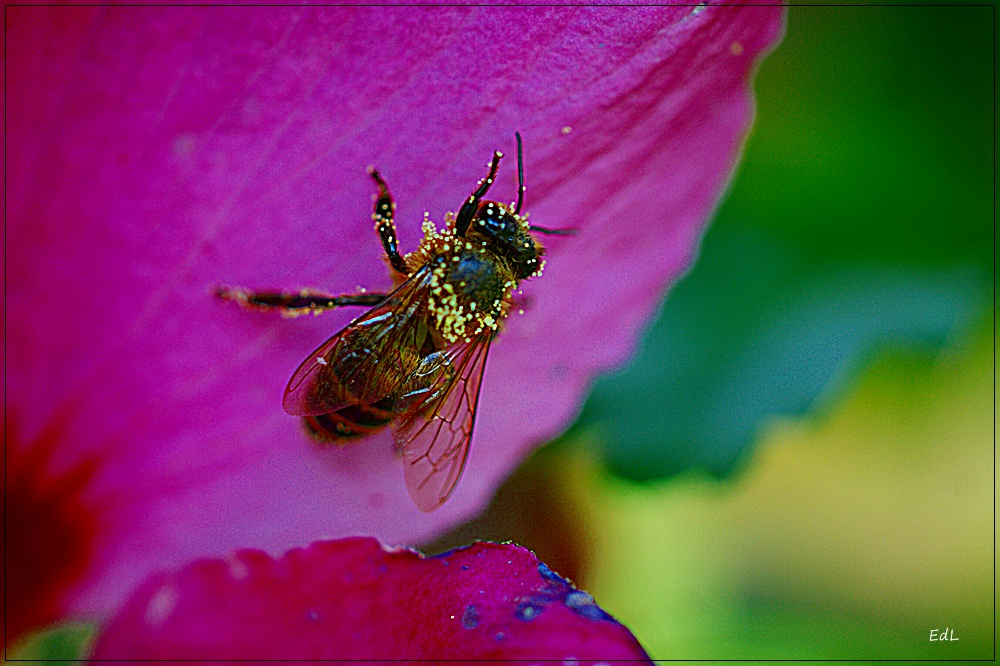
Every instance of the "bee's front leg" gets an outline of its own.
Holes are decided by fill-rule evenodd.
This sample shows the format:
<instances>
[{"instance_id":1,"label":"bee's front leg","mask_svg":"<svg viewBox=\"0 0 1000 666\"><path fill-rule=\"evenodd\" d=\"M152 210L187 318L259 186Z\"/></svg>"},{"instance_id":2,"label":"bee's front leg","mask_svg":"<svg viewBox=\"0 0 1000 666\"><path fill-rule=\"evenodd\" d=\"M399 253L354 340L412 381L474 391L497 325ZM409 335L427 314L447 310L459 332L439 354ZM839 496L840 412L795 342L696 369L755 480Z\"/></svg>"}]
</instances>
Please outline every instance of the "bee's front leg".
<instances>
[{"instance_id":1,"label":"bee's front leg","mask_svg":"<svg viewBox=\"0 0 1000 666\"><path fill-rule=\"evenodd\" d=\"M245 307L252 309L277 309L290 316L311 312L316 313L343 306L376 306L388 296L382 293L368 293L334 296L305 290L297 293L287 292L258 292L246 289L223 287L217 287L215 293L219 298L235 301Z\"/></svg>"},{"instance_id":2,"label":"bee's front leg","mask_svg":"<svg viewBox=\"0 0 1000 666\"><path fill-rule=\"evenodd\" d=\"M394 222L395 205L386 183L379 172L371 166L368 171L371 176L378 186L379 190L372 218L375 223L375 228L379 235L384 249L392 268L401 274L408 275L410 271L406 266L402 256L398 253L398 238Z\"/></svg>"},{"instance_id":3,"label":"bee's front leg","mask_svg":"<svg viewBox=\"0 0 1000 666\"><path fill-rule=\"evenodd\" d=\"M477 188L463 204L460 209L456 218L455 228L459 236L464 236L478 208L479 202L489 189L494 181L499 166L499 162L503 155L499 151L495 151L490 165L488 175L478 183Z\"/></svg>"}]
</instances>

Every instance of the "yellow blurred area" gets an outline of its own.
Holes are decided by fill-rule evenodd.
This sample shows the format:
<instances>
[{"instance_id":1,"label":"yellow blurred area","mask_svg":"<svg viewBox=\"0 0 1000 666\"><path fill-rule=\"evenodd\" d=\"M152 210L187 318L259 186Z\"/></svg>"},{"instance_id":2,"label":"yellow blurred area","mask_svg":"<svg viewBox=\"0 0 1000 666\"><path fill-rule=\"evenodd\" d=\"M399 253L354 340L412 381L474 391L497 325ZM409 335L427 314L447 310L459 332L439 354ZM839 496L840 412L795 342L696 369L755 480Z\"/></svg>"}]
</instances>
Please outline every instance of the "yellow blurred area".
<instances>
[{"instance_id":1,"label":"yellow blurred area","mask_svg":"<svg viewBox=\"0 0 1000 666\"><path fill-rule=\"evenodd\" d=\"M936 658L993 658L994 454L994 348L992 330L986 325L971 343L930 360L924 355L900 352L880 353L847 391L817 416L779 421L762 434L751 460L730 480L721 482L698 475L643 485L611 476L593 458L597 435L586 435L555 451L548 465L563 501L579 514L588 546L576 582L637 635L654 659ZM957 641L929 641L931 629L951 629Z\"/></svg>"}]
</instances>

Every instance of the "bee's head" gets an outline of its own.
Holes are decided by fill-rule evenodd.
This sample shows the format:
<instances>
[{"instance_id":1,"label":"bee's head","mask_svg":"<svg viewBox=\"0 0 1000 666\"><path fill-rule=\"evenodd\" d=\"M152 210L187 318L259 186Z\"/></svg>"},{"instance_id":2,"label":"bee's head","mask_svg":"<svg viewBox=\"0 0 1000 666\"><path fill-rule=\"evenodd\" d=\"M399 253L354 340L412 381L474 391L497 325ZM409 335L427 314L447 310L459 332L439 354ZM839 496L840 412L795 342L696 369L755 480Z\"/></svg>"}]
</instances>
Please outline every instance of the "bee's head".
<instances>
[{"instance_id":1,"label":"bee's head","mask_svg":"<svg viewBox=\"0 0 1000 666\"><path fill-rule=\"evenodd\" d=\"M524 183L521 138L516 132L518 165L518 200L513 210L498 202L481 199L494 181L502 154L498 151L494 153L488 176L480 182L477 188L461 207L455 220L455 231L459 237L473 236L480 239L490 251L512 262L519 280L537 271L543 250L530 235L527 220L519 215L523 201Z\"/></svg>"},{"instance_id":2,"label":"bee's head","mask_svg":"<svg viewBox=\"0 0 1000 666\"><path fill-rule=\"evenodd\" d=\"M535 257L537 253L534 241L527 231L527 227L523 220L509 211L504 205L489 200L480 202L471 222L469 230L484 237L490 248L508 256L516 262L525 261Z\"/></svg>"},{"instance_id":3,"label":"bee's head","mask_svg":"<svg viewBox=\"0 0 1000 666\"><path fill-rule=\"evenodd\" d=\"M480 202L469 226L467 236L477 240L481 239L488 251L503 257L512 263L515 272L520 280L537 271L538 260L543 251L530 234L528 226L524 219L511 212L502 204L492 201L485 200Z\"/></svg>"}]
</instances>

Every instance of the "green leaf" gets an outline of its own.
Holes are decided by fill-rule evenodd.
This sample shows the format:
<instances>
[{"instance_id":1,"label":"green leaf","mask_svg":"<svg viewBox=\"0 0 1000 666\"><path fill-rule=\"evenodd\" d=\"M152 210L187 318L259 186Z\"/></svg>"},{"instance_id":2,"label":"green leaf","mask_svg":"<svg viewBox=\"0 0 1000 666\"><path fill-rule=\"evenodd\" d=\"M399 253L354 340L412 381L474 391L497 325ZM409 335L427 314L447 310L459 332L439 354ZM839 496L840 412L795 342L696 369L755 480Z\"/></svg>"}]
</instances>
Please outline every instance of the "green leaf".
<instances>
[{"instance_id":1,"label":"green leaf","mask_svg":"<svg viewBox=\"0 0 1000 666\"><path fill-rule=\"evenodd\" d=\"M61 664L70 665L85 659L89 650L90 641L95 632L95 627L87 624L75 623L66 623L53 626L30 635L13 650L10 656L10 660L40 661L52 664Z\"/></svg>"},{"instance_id":2,"label":"green leaf","mask_svg":"<svg viewBox=\"0 0 1000 666\"><path fill-rule=\"evenodd\" d=\"M989 295L986 276L976 268L926 268L808 259L804 253L754 230L717 227L708 233L696 268L676 286L638 355L625 370L597 381L578 424L601 429L607 442L606 459L613 471L634 479L662 478L696 466L721 476L731 470L747 449L762 424L777 415L801 413L813 406L824 393L835 391L874 350L886 343L918 344L934 349L967 331Z\"/></svg>"}]
</instances>

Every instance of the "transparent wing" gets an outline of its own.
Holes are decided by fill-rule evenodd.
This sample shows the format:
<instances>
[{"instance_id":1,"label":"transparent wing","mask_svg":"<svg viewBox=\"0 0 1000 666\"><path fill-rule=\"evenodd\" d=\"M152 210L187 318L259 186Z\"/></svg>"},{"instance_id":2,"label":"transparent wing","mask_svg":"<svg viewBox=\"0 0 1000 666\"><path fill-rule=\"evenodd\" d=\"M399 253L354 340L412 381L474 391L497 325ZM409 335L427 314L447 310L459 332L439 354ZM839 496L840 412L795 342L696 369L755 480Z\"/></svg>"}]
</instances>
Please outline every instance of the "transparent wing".
<instances>
[{"instance_id":1,"label":"transparent wing","mask_svg":"<svg viewBox=\"0 0 1000 666\"><path fill-rule=\"evenodd\" d=\"M423 360L403 385L397 405L397 416L393 422L396 442L402 453L407 490L420 511L430 512L442 505L457 485L465 466L473 430L479 393L493 331L487 331L470 340L429 356Z\"/></svg>"},{"instance_id":2,"label":"transparent wing","mask_svg":"<svg viewBox=\"0 0 1000 666\"><path fill-rule=\"evenodd\" d=\"M401 385L422 361L418 351L427 333L423 313L430 271L426 266L416 272L381 303L351 323L319 347L302 362L290 379L284 393L283 407L288 414L301 416L328 414L350 405L372 403L398 392Z\"/></svg>"}]
</instances>

